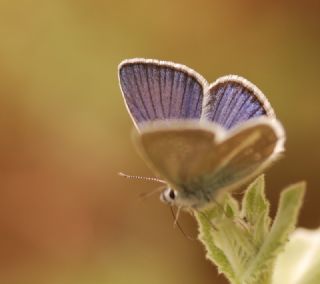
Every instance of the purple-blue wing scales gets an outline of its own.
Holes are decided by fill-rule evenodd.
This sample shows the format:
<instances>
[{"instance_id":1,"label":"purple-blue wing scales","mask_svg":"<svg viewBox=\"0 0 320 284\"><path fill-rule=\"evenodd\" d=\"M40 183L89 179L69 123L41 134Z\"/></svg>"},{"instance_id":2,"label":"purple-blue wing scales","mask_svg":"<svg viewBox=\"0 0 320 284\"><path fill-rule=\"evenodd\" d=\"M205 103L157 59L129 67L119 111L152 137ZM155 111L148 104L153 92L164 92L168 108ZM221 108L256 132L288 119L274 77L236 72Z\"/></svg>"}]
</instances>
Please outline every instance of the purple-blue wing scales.
<instances>
[{"instance_id":1,"label":"purple-blue wing scales","mask_svg":"<svg viewBox=\"0 0 320 284\"><path fill-rule=\"evenodd\" d=\"M209 87L203 109L202 117L210 121L213 121L226 129L229 129L240 123L247 121L247 120L261 116L275 117L273 109L265 96L257 87L247 80L241 77L233 75L229 75L219 79Z\"/></svg>"},{"instance_id":2,"label":"purple-blue wing scales","mask_svg":"<svg viewBox=\"0 0 320 284\"><path fill-rule=\"evenodd\" d=\"M128 60L121 63L119 67L119 74L120 86L128 109L134 121L137 126L141 123L150 121L172 119L200 119L202 109L202 105L205 80L198 74L194 71L182 65L162 61L138 59Z\"/></svg>"}]
</instances>

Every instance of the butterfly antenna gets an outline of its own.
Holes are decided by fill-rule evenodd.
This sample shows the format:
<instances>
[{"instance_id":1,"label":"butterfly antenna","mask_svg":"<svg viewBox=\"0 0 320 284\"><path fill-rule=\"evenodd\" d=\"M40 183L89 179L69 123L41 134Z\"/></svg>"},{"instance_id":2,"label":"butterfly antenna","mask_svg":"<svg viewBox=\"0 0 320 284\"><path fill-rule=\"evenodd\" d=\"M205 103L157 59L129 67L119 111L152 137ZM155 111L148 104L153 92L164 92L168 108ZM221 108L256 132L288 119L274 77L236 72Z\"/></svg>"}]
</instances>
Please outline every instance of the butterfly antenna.
<instances>
[{"instance_id":1,"label":"butterfly antenna","mask_svg":"<svg viewBox=\"0 0 320 284\"><path fill-rule=\"evenodd\" d=\"M174 211L173 206L170 206L171 212L174 219L174 226L177 227L184 236L185 237L188 239L193 241L197 239L191 237L184 232L178 221L178 218L182 207L178 207L178 210L176 214Z\"/></svg>"},{"instance_id":2,"label":"butterfly antenna","mask_svg":"<svg viewBox=\"0 0 320 284\"><path fill-rule=\"evenodd\" d=\"M130 179L136 179L140 180L156 182L165 184L167 183L163 180L157 178L151 177L138 176L125 174L121 172L119 172L118 175L122 177L124 177Z\"/></svg>"}]
</instances>

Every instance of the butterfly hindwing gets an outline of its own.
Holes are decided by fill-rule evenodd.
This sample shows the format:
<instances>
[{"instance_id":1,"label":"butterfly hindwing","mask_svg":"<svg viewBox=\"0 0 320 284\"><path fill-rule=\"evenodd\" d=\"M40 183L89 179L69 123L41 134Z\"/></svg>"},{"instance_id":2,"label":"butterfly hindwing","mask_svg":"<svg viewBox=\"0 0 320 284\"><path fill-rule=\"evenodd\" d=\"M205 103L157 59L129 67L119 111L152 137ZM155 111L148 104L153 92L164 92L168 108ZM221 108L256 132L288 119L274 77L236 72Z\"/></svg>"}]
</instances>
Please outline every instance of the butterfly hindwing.
<instances>
[{"instance_id":1,"label":"butterfly hindwing","mask_svg":"<svg viewBox=\"0 0 320 284\"><path fill-rule=\"evenodd\" d=\"M270 104L267 99L257 87L247 80L241 77L234 75L228 75L220 78L215 82L210 85L206 93L206 98L204 104L204 108L202 113L202 117L210 121L212 121L220 125L226 129L229 129L240 123L256 117L263 116L274 117L274 112Z\"/></svg>"}]
</instances>

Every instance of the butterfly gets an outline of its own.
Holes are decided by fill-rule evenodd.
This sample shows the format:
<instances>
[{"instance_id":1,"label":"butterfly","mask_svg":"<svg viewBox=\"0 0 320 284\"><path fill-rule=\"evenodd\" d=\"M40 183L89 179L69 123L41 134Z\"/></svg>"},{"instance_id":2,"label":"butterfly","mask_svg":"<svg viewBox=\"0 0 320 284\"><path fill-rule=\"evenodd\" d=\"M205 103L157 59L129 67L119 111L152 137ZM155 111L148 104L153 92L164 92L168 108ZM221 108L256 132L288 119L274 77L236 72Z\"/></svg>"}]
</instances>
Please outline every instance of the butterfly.
<instances>
[{"instance_id":1,"label":"butterfly","mask_svg":"<svg viewBox=\"0 0 320 284\"><path fill-rule=\"evenodd\" d=\"M126 107L136 128L133 138L139 152L153 172L164 180L168 187L161 192L160 199L167 204L185 208L201 209L207 206L217 199L221 193L236 189L260 173L280 156L284 149L285 133L281 123L277 120L273 109L264 94L253 84L244 78L236 75L223 76L210 84L197 72L186 66L171 62L148 59L135 58L122 61L118 69L120 86Z\"/></svg>"}]
</instances>

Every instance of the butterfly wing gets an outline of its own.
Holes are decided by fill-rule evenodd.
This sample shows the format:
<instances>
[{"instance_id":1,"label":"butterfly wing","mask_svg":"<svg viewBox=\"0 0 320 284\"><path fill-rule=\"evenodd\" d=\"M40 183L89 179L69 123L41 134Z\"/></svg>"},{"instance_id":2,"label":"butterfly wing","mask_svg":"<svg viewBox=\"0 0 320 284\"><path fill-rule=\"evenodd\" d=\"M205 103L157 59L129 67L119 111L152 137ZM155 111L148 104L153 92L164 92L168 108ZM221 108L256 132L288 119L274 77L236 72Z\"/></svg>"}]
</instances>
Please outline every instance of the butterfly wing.
<instances>
[{"instance_id":1,"label":"butterfly wing","mask_svg":"<svg viewBox=\"0 0 320 284\"><path fill-rule=\"evenodd\" d=\"M150 121L172 119L200 119L201 114L204 89L208 83L197 73L186 66L170 62L147 59L132 59L123 61L119 66L119 75L120 87L128 110L138 130L141 123Z\"/></svg>"},{"instance_id":2,"label":"butterfly wing","mask_svg":"<svg viewBox=\"0 0 320 284\"><path fill-rule=\"evenodd\" d=\"M217 81L210 85L206 93L202 117L210 121L217 123L227 129L229 129L242 122L261 116L267 116L273 118L275 117L274 111L264 94L253 84L244 78L234 75L230 75L219 78Z\"/></svg>"},{"instance_id":3,"label":"butterfly wing","mask_svg":"<svg viewBox=\"0 0 320 284\"><path fill-rule=\"evenodd\" d=\"M218 128L214 131L191 121L178 122L173 120L169 126L159 122L151 125L146 125L142 128L141 133L135 136L135 140L141 153L154 171L171 183L176 185L182 183L186 183L191 180L206 172L211 172L214 164L213 158L207 159L216 144L217 135L221 132Z\"/></svg>"},{"instance_id":4,"label":"butterfly wing","mask_svg":"<svg viewBox=\"0 0 320 284\"><path fill-rule=\"evenodd\" d=\"M260 118L245 123L234 131L225 131L215 124L175 121L170 126L159 123L150 126L146 125L141 129L141 133L135 136L136 142L142 154L151 168L164 179L184 197L196 199L198 205L209 202L223 189L230 189L240 185L260 172L282 151L284 134L281 125L278 121L265 118Z\"/></svg>"}]
</instances>

